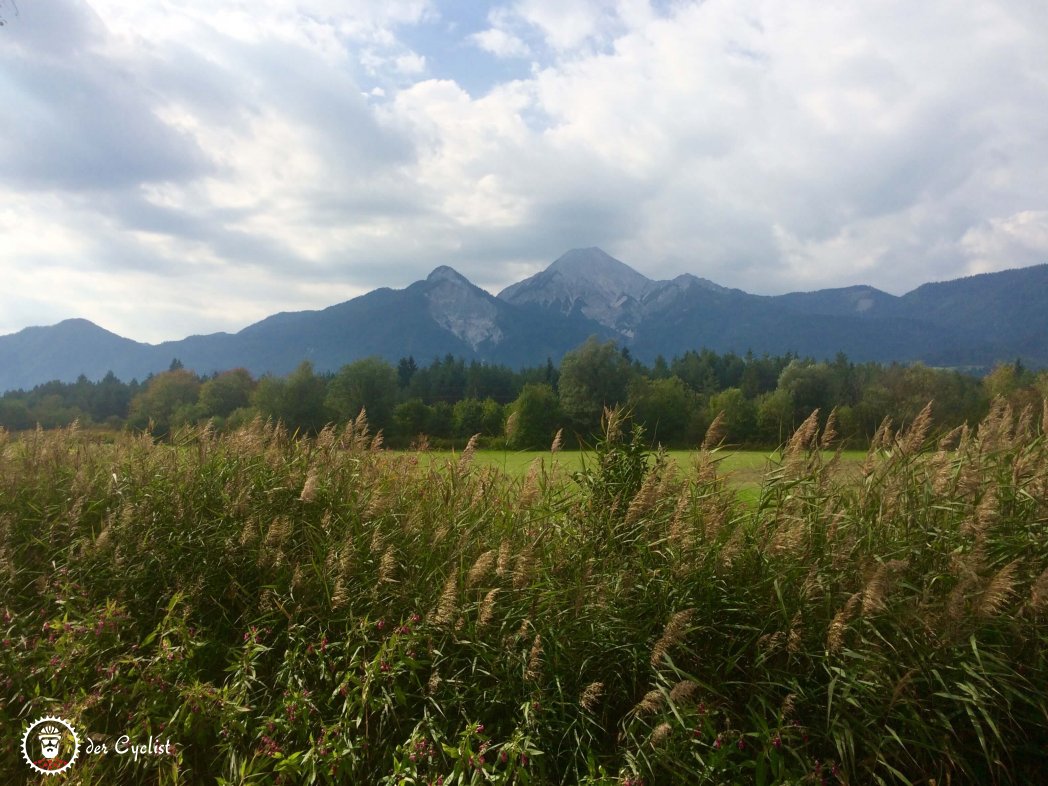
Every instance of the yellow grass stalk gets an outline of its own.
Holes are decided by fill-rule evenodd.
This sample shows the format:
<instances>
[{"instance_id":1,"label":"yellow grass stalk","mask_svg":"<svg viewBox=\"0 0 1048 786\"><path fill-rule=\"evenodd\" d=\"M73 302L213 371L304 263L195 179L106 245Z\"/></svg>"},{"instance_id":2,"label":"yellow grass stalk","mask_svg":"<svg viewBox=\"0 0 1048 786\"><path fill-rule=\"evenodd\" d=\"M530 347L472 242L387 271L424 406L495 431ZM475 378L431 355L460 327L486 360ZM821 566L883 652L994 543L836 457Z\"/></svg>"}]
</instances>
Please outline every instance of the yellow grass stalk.
<instances>
[{"instance_id":1,"label":"yellow grass stalk","mask_svg":"<svg viewBox=\"0 0 1048 786\"><path fill-rule=\"evenodd\" d=\"M686 517L690 504L690 499L686 494L682 494L679 498L671 519L668 536L671 542L680 549L686 549L690 544L691 539Z\"/></svg>"},{"instance_id":2,"label":"yellow grass stalk","mask_svg":"<svg viewBox=\"0 0 1048 786\"><path fill-rule=\"evenodd\" d=\"M520 497L519 508L525 509L531 506L539 495L540 491L539 480L539 474L541 466L541 459L537 458L531 462L528 470Z\"/></svg>"},{"instance_id":3,"label":"yellow grass stalk","mask_svg":"<svg viewBox=\"0 0 1048 786\"><path fill-rule=\"evenodd\" d=\"M480 555L475 561L467 575L466 587L471 588L479 584L484 580L495 565L496 557L494 550L488 550Z\"/></svg>"},{"instance_id":4,"label":"yellow grass stalk","mask_svg":"<svg viewBox=\"0 0 1048 786\"><path fill-rule=\"evenodd\" d=\"M496 565L496 575L500 577L504 576L509 568L512 557L511 545L508 539L503 538L500 543Z\"/></svg>"},{"instance_id":5,"label":"yellow grass stalk","mask_svg":"<svg viewBox=\"0 0 1048 786\"><path fill-rule=\"evenodd\" d=\"M267 550L276 550L282 545L290 534L291 530L291 525L289 520L285 517L278 517L270 523L265 540L265 546Z\"/></svg>"},{"instance_id":6,"label":"yellow grass stalk","mask_svg":"<svg viewBox=\"0 0 1048 786\"><path fill-rule=\"evenodd\" d=\"M677 683L671 690L669 696L671 702L677 707L692 703L699 688L698 684L690 680L684 680Z\"/></svg>"},{"instance_id":7,"label":"yellow grass stalk","mask_svg":"<svg viewBox=\"0 0 1048 786\"><path fill-rule=\"evenodd\" d=\"M667 742L672 733L672 726L667 722L663 722L656 727L652 734L651 741L652 746L656 747L660 747Z\"/></svg>"},{"instance_id":8,"label":"yellow grass stalk","mask_svg":"<svg viewBox=\"0 0 1048 786\"><path fill-rule=\"evenodd\" d=\"M905 568L907 564L906 560L891 560L880 564L862 592L861 604L863 616L867 616L883 611L886 607L885 601L889 588L890 581L894 574Z\"/></svg>"},{"instance_id":9,"label":"yellow grass stalk","mask_svg":"<svg viewBox=\"0 0 1048 786\"><path fill-rule=\"evenodd\" d=\"M458 472L462 473L469 469L472 463L479 439L481 435L478 433L472 435L459 458L458 465Z\"/></svg>"},{"instance_id":10,"label":"yellow grass stalk","mask_svg":"<svg viewBox=\"0 0 1048 786\"><path fill-rule=\"evenodd\" d=\"M345 606L349 599L349 593L344 580L342 576L338 576L332 591L331 604L332 608L337 610Z\"/></svg>"},{"instance_id":11,"label":"yellow grass stalk","mask_svg":"<svg viewBox=\"0 0 1048 786\"><path fill-rule=\"evenodd\" d=\"M529 655L526 673L525 675L526 679L533 681L538 679L541 673L541 660L543 648L541 634L537 633L533 640Z\"/></svg>"},{"instance_id":12,"label":"yellow grass stalk","mask_svg":"<svg viewBox=\"0 0 1048 786\"><path fill-rule=\"evenodd\" d=\"M444 584L443 590L434 611L431 616L433 623L439 625L445 625L451 622L455 615L457 607L457 578L453 571L447 578Z\"/></svg>"},{"instance_id":13,"label":"yellow grass stalk","mask_svg":"<svg viewBox=\"0 0 1048 786\"><path fill-rule=\"evenodd\" d=\"M628 526L634 524L654 507L658 500L658 488L660 481L655 472L649 472L645 477L641 486L628 506L625 522Z\"/></svg>"},{"instance_id":14,"label":"yellow grass stalk","mask_svg":"<svg viewBox=\"0 0 1048 786\"><path fill-rule=\"evenodd\" d=\"M300 494L299 500L306 503L312 502L316 499L317 482L316 469L310 469Z\"/></svg>"},{"instance_id":15,"label":"yellow grass stalk","mask_svg":"<svg viewBox=\"0 0 1048 786\"><path fill-rule=\"evenodd\" d=\"M557 432L551 445L550 452L555 454L561 450L562 444L562 440L563 428L559 428Z\"/></svg>"},{"instance_id":16,"label":"yellow grass stalk","mask_svg":"<svg viewBox=\"0 0 1048 786\"><path fill-rule=\"evenodd\" d=\"M602 697L605 687L603 682L598 681L588 684L580 696L579 703L580 707L587 711L591 711L595 707Z\"/></svg>"},{"instance_id":17,"label":"yellow grass stalk","mask_svg":"<svg viewBox=\"0 0 1048 786\"><path fill-rule=\"evenodd\" d=\"M879 450L887 448L891 444L893 437L892 429L893 423L890 416L885 416L875 433L870 445L870 455L874 454Z\"/></svg>"},{"instance_id":18,"label":"yellow grass stalk","mask_svg":"<svg viewBox=\"0 0 1048 786\"><path fill-rule=\"evenodd\" d=\"M695 615L695 609L690 608L675 613L667 623L660 638L652 649L650 660L652 667L657 668L663 666L663 660L670 650L684 638Z\"/></svg>"},{"instance_id":19,"label":"yellow grass stalk","mask_svg":"<svg viewBox=\"0 0 1048 786\"><path fill-rule=\"evenodd\" d=\"M662 707L663 701L663 695L659 690L655 689L646 693L644 697L634 707L632 711L635 715L641 716L655 713Z\"/></svg>"},{"instance_id":20,"label":"yellow grass stalk","mask_svg":"<svg viewBox=\"0 0 1048 786\"><path fill-rule=\"evenodd\" d=\"M818 422L819 410L815 409L795 431L788 442L785 451L786 456L791 458L796 457L804 453L814 446L816 437L818 433Z\"/></svg>"},{"instance_id":21,"label":"yellow grass stalk","mask_svg":"<svg viewBox=\"0 0 1048 786\"><path fill-rule=\"evenodd\" d=\"M801 613L798 611L791 620L791 624L787 639L787 652L791 654L796 654L801 651L802 639L801 633L802 625Z\"/></svg>"},{"instance_id":22,"label":"yellow grass stalk","mask_svg":"<svg viewBox=\"0 0 1048 786\"><path fill-rule=\"evenodd\" d=\"M722 410L716 416L706 431L701 447L702 451L709 451L719 446L723 439L725 431L725 414Z\"/></svg>"},{"instance_id":23,"label":"yellow grass stalk","mask_svg":"<svg viewBox=\"0 0 1048 786\"><path fill-rule=\"evenodd\" d=\"M847 625L861 601L862 591L853 594L834 617L829 626L827 634L827 649L832 654L838 653L842 648Z\"/></svg>"},{"instance_id":24,"label":"yellow grass stalk","mask_svg":"<svg viewBox=\"0 0 1048 786\"><path fill-rule=\"evenodd\" d=\"M830 448L838 437L837 426L837 407L833 407L828 417L820 439L820 449L825 450Z\"/></svg>"},{"instance_id":25,"label":"yellow grass stalk","mask_svg":"<svg viewBox=\"0 0 1048 786\"><path fill-rule=\"evenodd\" d=\"M929 401L915 418L908 429L897 438L900 452L905 455L913 455L921 450L932 422L932 402Z\"/></svg>"},{"instance_id":26,"label":"yellow grass stalk","mask_svg":"<svg viewBox=\"0 0 1048 786\"><path fill-rule=\"evenodd\" d=\"M397 565L394 548L391 544L385 550L382 556L378 576L378 584L394 581L393 577L396 570Z\"/></svg>"},{"instance_id":27,"label":"yellow grass stalk","mask_svg":"<svg viewBox=\"0 0 1048 786\"><path fill-rule=\"evenodd\" d=\"M530 553L523 553L517 557L513 578L513 588L519 590L524 589L530 583L534 560Z\"/></svg>"},{"instance_id":28,"label":"yellow grass stalk","mask_svg":"<svg viewBox=\"0 0 1048 786\"><path fill-rule=\"evenodd\" d=\"M376 524L372 524L372 529L370 545L370 553L373 555L377 555L384 551L385 545L385 541L380 527Z\"/></svg>"},{"instance_id":29,"label":"yellow grass stalk","mask_svg":"<svg viewBox=\"0 0 1048 786\"><path fill-rule=\"evenodd\" d=\"M499 592L499 588L492 588L485 596L480 606L478 617L478 627L487 627L492 622L494 615L496 598Z\"/></svg>"},{"instance_id":30,"label":"yellow grass stalk","mask_svg":"<svg viewBox=\"0 0 1048 786\"><path fill-rule=\"evenodd\" d=\"M1016 575L1022 563L1022 559L1016 559L1009 563L996 573L989 582L976 608L977 615L983 617L996 616L1005 606L1015 591L1016 581Z\"/></svg>"},{"instance_id":31,"label":"yellow grass stalk","mask_svg":"<svg viewBox=\"0 0 1048 786\"><path fill-rule=\"evenodd\" d=\"M1034 613L1040 614L1048 609L1048 567L1034 580L1031 589L1029 601L1029 606Z\"/></svg>"}]
</instances>

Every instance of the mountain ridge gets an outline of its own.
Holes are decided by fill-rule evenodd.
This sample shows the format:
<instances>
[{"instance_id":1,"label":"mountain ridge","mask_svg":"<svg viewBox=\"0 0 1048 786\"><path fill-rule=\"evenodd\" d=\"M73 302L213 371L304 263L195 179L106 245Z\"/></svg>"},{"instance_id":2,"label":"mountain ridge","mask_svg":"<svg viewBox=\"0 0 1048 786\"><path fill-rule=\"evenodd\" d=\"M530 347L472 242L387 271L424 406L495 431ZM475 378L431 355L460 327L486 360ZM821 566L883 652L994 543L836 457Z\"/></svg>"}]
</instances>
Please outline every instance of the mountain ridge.
<instances>
[{"instance_id":1,"label":"mountain ridge","mask_svg":"<svg viewBox=\"0 0 1048 786\"><path fill-rule=\"evenodd\" d=\"M55 379L71 382L81 374L97 380L111 370L125 380L165 370L175 356L201 374L242 366L256 374L285 374L307 359L323 372L373 354L393 361L411 354L420 359L451 354L471 360L530 366L558 358L591 335L616 340L643 361L705 347L715 350L830 357L841 351L858 361L911 362L983 368L1021 356L1030 365L1048 365L1048 264L927 283L899 296L863 284L779 295L752 295L685 272L669 280L652 280L596 247L569 250L545 269L492 295L446 264L436 267L427 277L402 289L381 288L323 309L275 313L234 333L213 333L150 345L123 337L80 317L49 326L34 326L0 337L0 390L28 387Z\"/></svg>"}]
</instances>

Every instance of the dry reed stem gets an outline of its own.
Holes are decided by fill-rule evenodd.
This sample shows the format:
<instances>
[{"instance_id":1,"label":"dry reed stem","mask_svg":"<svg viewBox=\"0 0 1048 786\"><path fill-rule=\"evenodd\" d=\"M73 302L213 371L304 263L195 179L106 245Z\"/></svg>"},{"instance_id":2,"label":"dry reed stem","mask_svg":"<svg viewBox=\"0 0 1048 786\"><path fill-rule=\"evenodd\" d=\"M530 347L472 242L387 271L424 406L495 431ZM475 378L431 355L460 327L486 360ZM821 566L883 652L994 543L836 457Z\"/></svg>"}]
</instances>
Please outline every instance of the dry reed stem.
<instances>
[{"instance_id":1,"label":"dry reed stem","mask_svg":"<svg viewBox=\"0 0 1048 786\"><path fill-rule=\"evenodd\" d=\"M801 651L802 639L801 633L802 623L801 611L797 611L792 619L787 638L787 652L790 654L797 654Z\"/></svg>"},{"instance_id":2,"label":"dry reed stem","mask_svg":"<svg viewBox=\"0 0 1048 786\"><path fill-rule=\"evenodd\" d=\"M816 437L818 433L818 422L819 410L815 409L795 431L788 442L785 451L786 458L796 458L804 454L814 446Z\"/></svg>"},{"instance_id":3,"label":"dry reed stem","mask_svg":"<svg viewBox=\"0 0 1048 786\"><path fill-rule=\"evenodd\" d=\"M680 706L693 703L694 698L699 689L698 684L691 680L682 680L675 685L671 690L669 696L671 702L676 706Z\"/></svg>"},{"instance_id":4,"label":"dry reed stem","mask_svg":"<svg viewBox=\"0 0 1048 786\"><path fill-rule=\"evenodd\" d=\"M662 707L663 701L663 695L658 689L653 689L645 694L645 696L633 707L632 713L638 716L652 714L656 712Z\"/></svg>"},{"instance_id":5,"label":"dry reed stem","mask_svg":"<svg viewBox=\"0 0 1048 786\"><path fill-rule=\"evenodd\" d=\"M663 660L670 650L680 642L688 632L691 623L696 613L695 608L689 608L675 613L667 623L661 636L651 651L650 662L653 668L660 668L663 664Z\"/></svg>"},{"instance_id":6,"label":"dry reed stem","mask_svg":"<svg viewBox=\"0 0 1048 786\"><path fill-rule=\"evenodd\" d=\"M844 636L849 621L860 604L863 592L859 591L850 596L844 607L838 611L829 625L827 635L827 649L832 654L838 653L843 646Z\"/></svg>"},{"instance_id":7,"label":"dry reed stem","mask_svg":"<svg viewBox=\"0 0 1048 786\"><path fill-rule=\"evenodd\" d=\"M929 401L918 414L905 432L899 436L897 441L900 452L904 455L914 455L921 450L932 422L932 402Z\"/></svg>"},{"instance_id":8,"label":"dry reed stem","mask_svg":"<svg viewBox=\"0 0 1048 786\"><path fill-rule=\"evenodd\" d=\"M560 451L562 446L562 442L563 428L559 428L556 434L550 448L550 452L554 454Z\"/></svg>"},{"instance_id":9,"label":"dry reed stem","mask_svg":"<svg viewBox=\"0 0 1048 786\"><path fill-rule=\"evenodd\" d=\"M595 681L586 686L579 698L579 704L581 708L587 711L591 711L595 707L602 697L605 687L603 682Z\"/></svg>"},{"instance_id":10,"label":"dry reed stem","mask_svg":"<svg viewBox=\"0 0 1048 786\"><path fill-rule=\"evenodd\" d=\"M1011 596L1015 593L1016 581L1016 575L1022 563L1022 559L1016 559L1004 566L1001 570L997 572L989 582L976 608L976 614L981 617L989 617L996 616L1005 606Z\"/></svg>"},{"instance_id":11,"label":"dry reed stem","mask_svg":"<svg viewBox=\"0 0 1048 786\"><path fill-rule=\"evenodd\" d=\"M780 719L785 720L791 718L795 713L796 694L791 692L786 695L783 700L780 707Z\"/></svg>"},{"instance_id":12,"label":"dry reed stem","mask_svg":"<svg viewBox=\"0 0 1048 786\"><path fill-rule=\"evenodd\" d=\"M525 552L518 556L513 574L513 585L514 589L521 590L529 585L534 564L534 559L530 552Z\"/></svg>"},{"instance_id":13,"label":"dry reed stem","mask_svg":"<svg viewBox=\"0 0 1048 786\"><path fill-rule=\"evenodd\" d=\"M451 622L456 613L457 605L457 576L452 572L447 578L444 584L442 592L432 616L433 623L437 625L445 625Z\"/></svg>"},{"instance_id":14,"label":"dry reed stem","mask_svg":"<svg viewBox=\"0 0 1048 786\"><path fill-rule=\"evenodd\" d=\"M1045 568L1034 581L1031 587L1030 597L1028 602L1030 608L1034 613L1039 614L1048 610L1048 568Z\"/></svg>"},{"instance_id":15,"label":"dry reed stem","mask_svg":"<svg viewBox=\"0 0 1048 786\"><path fill-rule=\"evenodd\" d=\"M690 547L690 530L686 518L690 505L690 499L686 494L682 494L679 498L673 513L670 524L668 535L670 542L683 551Z\"/></svg>"},{"instance_id":16,"label":"dry reed stem","mask_svg":"<svg viewBox=\"0 0 1048 786\"><path fill-rule=\"evenodd\" d=\"M503 538L500 543L496 565L496 575L501 578L505 575L509 567L512 556L511 545L508 539Z\"/></svg>"},{"instance_id":17,"label":"dry reed stem","mask_svg":"<svg viewBox=\"0 0 1048 786\"><path fill-rule=\"evenodd\" d=\"M660 747L667 742L672 733L672 728L669 722L663 722L656 727L652 734L651 743L653 747Z\"/></svg>"},{"instance_id":18,"label":"dry reed stem","mask_svg":"<svg viewBox=\"0 0 1048 786\"><path fill-rule=\"evenodd\" d=\"M527 667L525 678L531 681L537 680L541 674L541 659L543 650L541 634L536 633L530 649Z\"/></svg>"},{"instance_id":19,"label":"dry reed stem","mask_svg":"<svg viewBox=\"0 0 1048 786\"><path fill-rule=\"evenodd\" d=\"M887 448L891 443L893 438L893 434L892 430L893 422L890 416L885 416L875 433L871 441L869 455L874 456L877 451Z\"/></svg>"},{"instance_id":20,"label":"dry reed stem","mask_svg":"<svg viewBox=\"0 0 1048 786\"><path fill-rule=\"evenodd\" d=\"M308 473L304 484L300 494L299 500L306 503L312 502L316 499L317 483L317 479L316 470L311 468Z\"/></svg>"},{"instance_id":21,"label":"dry reed stem","mask_svg":"<svg viewBox=\"0 0 1048 786\"><path fill-rule=\"evenodd\" d=\"M864 617L886 610L886 599L892 577L907 566L907 562L903 560L891 560L880 564L862 592L861 606Z\"/></svg>"},{"instance_id":22,"label":"dry reed stem","mask_svg":"<svg viewBox=\"0 0 1048 786\"><path fill-rule=\"evenodd\" d=\"M471 467L479 439L481 435L477 433L472 435L459 458L458 465L458 471L460 474L464 473Z\"/></svg>"},{"instance_id":23,"label":"dry reed stem","mask_svg":"<svg viewBox=\"0 0 1048 786\"><path fill-rule=\"evenodd\" d=\"M396 570L397 565L394 548L391 544L384 551L381 559L378 577L378 584L394 581L393 576Z\"/></svg>"},{"instance_id":24,"label":"dry reed stem","mask_svg":"<svg viewBox=\"0 0 1048 786\"><path fill-rule=\"evenodd\" d=\"M537 458L531 462L528 470L520 497L519 506L520 509L525 509L529 507L533 504L540 494L539 476L541 465L541 459Z\"/></svg>"},{"instance_id":25,"label":"dry reed stem","mask_svg":"<svg viewBox=\"0 0 1048 786\"><path fill-rule=\"evenodd\" d=\"M466 587L471 588L477 585L484 580L495 565L496 557L494 550L488 550L480 555L475 561L467 575Z\"/></svg>"},{"instance_id":26,"label":"dry reed stem","mask_svg":"<svg viewBox=\"0 0 1048 786\"><path fill-rule=\"evenodd\" d=\"M496 598L499 592L499 588L492 588L485 596L480 606L478 617L478 626L483 628L489 626L494 617L495 605Z\"/></svg>"},{"instance_id":27,"label":"dry reed stem","mask_svg":"<svg viewBox=\"0 0 1048 786\"><path fill-rule=\"evenodd\" d=\"M385 548L385 539L383 535L381 527L376 523L372 523L371 531L370 550L370 554L376 556L382 553Z\"/></svg>"},{"instance_id":28,"label":"dry reed stem","mask_svg":"<svg viewBox=\"0 0 1048 786\"><path fill-rule=\"evenodd\" d=\"M706 432L701 447L702 451L708 451L718 447L724 438L725 430L725 413L721 410L711 423Z\"/></svg>"},{"instance_id":29,"label":"dry reed stem","mask_svg":"<svg viewBox=\"0 0 1048 786\"><path fill-rule=\"evenodd\" d=\"M833 407L828 417L820 439L820 448L827 451L833 444L837 438L838 434L837 427L837 407Z\"/></svg>"},{"instance_id":30,"label":"dry reed stem","mask_svg":"<svg viewBox=\"0 0 1048 786\"><path fill-rule=\"evenodd\" d=\"M640 488L632 500L627 510L625 522L628 526L635 523L655 506L658 500L658 488L660 484L660 479L655 472L649 472L645 477Z\"/></svg>"}]
</instances>

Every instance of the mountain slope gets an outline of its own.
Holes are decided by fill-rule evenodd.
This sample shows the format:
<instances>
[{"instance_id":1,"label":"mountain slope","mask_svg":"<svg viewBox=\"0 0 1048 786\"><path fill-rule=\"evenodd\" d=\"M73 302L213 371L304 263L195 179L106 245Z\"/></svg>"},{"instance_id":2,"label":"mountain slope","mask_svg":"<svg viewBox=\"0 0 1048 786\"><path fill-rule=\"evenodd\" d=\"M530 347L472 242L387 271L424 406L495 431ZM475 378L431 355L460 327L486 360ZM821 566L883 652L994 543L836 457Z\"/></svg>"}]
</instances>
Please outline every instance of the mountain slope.
<instances>
[{"instance_id":1,"label":"mountain slope","mask_svg":"<svg viewBox=\"0 0 1048 786\"><path fill-rule=\"evenodd\" d=\"M97 380L110 370L126 380L165 370L176 357L201 374L243 366L255 374L286 374L307 359L323 372L360 358L375 354L393 362L410 354L423 361L446 354L521 367L556 360L591 335L620 342L642 360L678 355L690 349L781 354L788 351L821 359L843 352L856 361L923 361L932 365L982 367L1019 357L1031 365L1048 365L1048 264L924 285L899 298L866 285L768 297L754 295L685 273L669 281L653 281L596 248L569 251L541 272L492 296L446 265L402 290L383 288L322 310L275 314L234 334L220 333L149 345L122 338L81 318L0 337L0 390L29 387L54 379L73 381L80 373Z\"/></svg>"},{"instance_id":2,"label":"mountain slope","mask_svg":"<svg viewBox=\"0 0 1048 786\"><path fill-rule=\"evenodd\" d=\"M114 334L84 319L69 319L49 327L28 327L14 334L0 337L0 390L27 388L51 380L73 381L82 372L93 378L100 378L110 369L125 381L138 376L141 369L149 365L151 347Z\"/></svg>"}]
</instances>

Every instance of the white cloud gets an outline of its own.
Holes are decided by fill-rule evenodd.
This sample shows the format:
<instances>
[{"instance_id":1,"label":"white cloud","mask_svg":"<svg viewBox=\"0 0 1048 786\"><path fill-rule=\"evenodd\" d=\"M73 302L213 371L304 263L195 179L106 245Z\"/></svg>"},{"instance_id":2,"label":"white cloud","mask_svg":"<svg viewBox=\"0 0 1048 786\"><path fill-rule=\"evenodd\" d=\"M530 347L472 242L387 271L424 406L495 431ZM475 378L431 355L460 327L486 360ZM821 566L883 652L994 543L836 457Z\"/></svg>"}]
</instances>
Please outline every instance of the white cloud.
<instances>
[{"instance_id":1,"label":"white cloud","mask_svg":"<svg viewBox=\"0 0 1048 786\"><path fill-rule=\"evenodd\" d=\"M967 271L972 274L992 271L998 269L1003 265L1011 267L1048 263L1048 210L1035 211L1031 210L1019 212L1005 218L992 218L965 232L960 244L968 259Z\"/></svg>"},{"instance_id":2,"label":"white cloud","mask_svg":"<svg viewBox=\"0 0 1048 786\"><path fill-rule=\"evenodd\" d=\"M686 271L761 293L865 282L898 293L927 280L1048 260L1048 123L1044 57L1048 42L1040 4L1029 0L909 3L728 0L652 4L646 0L524 0L474 11L474 24L440 20L440 5L416 0L379 4L357 0L158 0L143 2L57 0L27 6L0 33L0 121L3 125L0 272L0 330L80 314L135 338L157 339L238 326L272 311L328 305L343 296L382 285L403 286L445 262L495 290L573 246L600 245L644 272L665 277ZM447 63L461 69L490 69L492 88L467 91ZM461 40L436 42L437 31L459 30ZM536 61L523 73L513 58Z\"/></svg>"},{"instance_id":3,"label":"white cloud","mask_svg":"<svg viewBox=\"0 0 1048 786\"><path fill-rule=\"evenodd\" d=\"M527 44L519 37L504 29L493 27L474 34L470 37L480 48L500 58L524 58L531 55L531 51Z\"/></svg>"}]
</instances>

